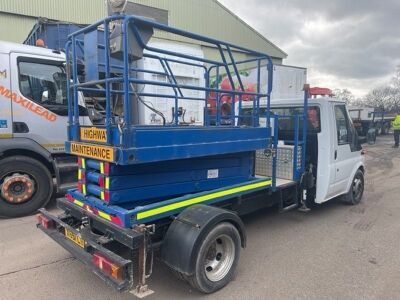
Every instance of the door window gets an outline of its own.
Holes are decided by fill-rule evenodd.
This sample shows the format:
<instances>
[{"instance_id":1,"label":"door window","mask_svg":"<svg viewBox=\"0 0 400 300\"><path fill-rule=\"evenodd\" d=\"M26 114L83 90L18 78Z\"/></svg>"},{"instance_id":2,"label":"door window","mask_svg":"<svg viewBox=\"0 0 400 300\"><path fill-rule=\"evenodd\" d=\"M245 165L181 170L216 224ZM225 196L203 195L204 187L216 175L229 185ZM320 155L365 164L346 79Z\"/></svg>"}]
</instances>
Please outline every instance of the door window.
<instances>
[{"instance_id":1,"label":"door window","mask_svg":"<svg viewBox=\"0 0 400 300\"><path fill-rule=\"evenodd\" d=\"M19 81L20 91L23 96L50 110L55 106L67 106L66 91L66 75L63 68L61 66L42 63L28 62L23 61L19 63Z\"/></svg>"},{"instance_id":2,"label":"door window","mask_svg":"<svg viewBox=\"0 0 400 300\"><path fill-rule=\"evenodd\" d=\"M339 105L335 106L335 112L336 124L338 143L339 145L348 144L351 142L351 131L350 124L345 106L343 105Z\"/></svg>"}]
</instances>

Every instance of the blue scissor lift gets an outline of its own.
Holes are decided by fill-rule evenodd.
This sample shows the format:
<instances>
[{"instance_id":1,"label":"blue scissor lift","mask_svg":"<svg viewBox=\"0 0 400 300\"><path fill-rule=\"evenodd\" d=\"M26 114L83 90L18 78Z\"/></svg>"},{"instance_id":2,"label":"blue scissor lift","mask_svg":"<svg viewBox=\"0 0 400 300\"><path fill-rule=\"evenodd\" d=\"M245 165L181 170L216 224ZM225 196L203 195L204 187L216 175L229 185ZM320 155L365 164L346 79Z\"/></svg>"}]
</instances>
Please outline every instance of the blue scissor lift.
<instances>
[{"instance_id":1,"label":"blue scissor lift","mask_svg":"<svg viewBox=\"0 0 400 300\"><path fill-rule=\"evenodd\" d=\"M114 15L71 34L66 45L67 70L72 79L67 85L69 117L67 151L79 157L78 187L68 192L65 199L59 199L58 205L65 213L56 217L42 208L39 227L76 257L85 263L101 278L120 290L132 290L134 280L139 280L134 293L141 296L149 292L146 283L148 265L146 261L153 248L152 242L162 244L162 260L175 271L192 276L194 271L193 259L197 257L200 240L221 222L228 222L241 235L236 244L244 246L246 241L242 221L229 209L257 198L257 205L249 207L248 211L255 211L277 195L284 211L282 189L278 189L276 170L280 120L293 117L295 126L293 139L284 142L294 146L295 154L300 146L302 159L300 164L294 154L292 189L295 201L285 208L298 206L297 192L300 188L305 165L307 122L307 96L305 91L303 114L292 116L270 115L273 65L269 55L177 29L136 16ZM180 40L218 49L219 57L210 59L191 55L172 49L157 48L148 43L154 33L166 37L176 36ZM105 99L104 124L89 127L80 115L79 98L81 92L86 97ZM202 124L188 124L179 120L179 109L183 100L201 102L205 108ZM178 83L176 74L181 65L203 71L205 86ZM256 150L263 150L272 157L272 176L256 176L255 171ZM163 118L163 125L144 125L139 117L144 107ZM172 102L172 122L168 120L148 98ZM241 70L256 70L256 90L247 90L241 76ZM148 69L143 60L155 60L163 71ZM146 86L163 87L171 92L150 93ZM222 76L227 76L231 88L222 88L218 82ZM199 288L194 284L201 291L212 292L223 286L214 285L208 289ZM250 113L243 113L243 101L252 108ZM158 81L157 76L164 76L167 81ZM131 251L127 258L121 249ZM190 91L199 92L196 98ZM215 260L222 256L215 252Z\"/></svg>"},{"instance_id":2,"label":"blue scissor lift","mask_svg":"<svg viewBox=\"0 0 400 300\"><path fill-rule=\"evenodd\" d=\"M118 218L124 228L174 215L193 204L212 204L264 189L273 189L274 178L261 178L254 175L254 150L273 148L269 113L270 97L272 86L272 60L268 55L156 23L147 19L133 16L113 16L76 32L70 36L67 46L67 59L73 79L69 86L69 140L66 144L67 151L80 156L79 186L77 190L70 191L69 198ZM95 130L79 123L78 94L81 92L103 97L106 101L104 126L95 126L104 133L104 141L88 139L82 134L82 129ZM147 45L154 30L179 36L218 49L220 58L208 59L177 52L172 49L161 49ZM172 122L157 126L140 125L134 115L138 105L146 105L145 97L170 100L174 105ZM204 102L204 121L202 126L183 125L179 123L178 110L181 99ZM174 67L185 65L204 70L205 86L194 86L179 84L174 73ZM246 91L239 72L245 68L257 68L257 90L253 92ZM233 89L224 90L217 86L211 87L210 81L226 74ZM152 59L158 61L164 72L145 69L137 62L141 59ZM151 85L169 88L173 93L163 94L150 94L142 87ZM265 99L267 105L265 126L260 126L260 102ZM252 102L253 110L252 115L242 115L242 99ZM227 115L221 108L220 101L222 97L230 97L231 112ZM169 80L165 82L145 79L144 74L163 75ZM123 104L122 114L116 115L112 108L118 98ZM217 111L213 113L206 109L210 99L216 101ZM98 151L108 151L109 155L100 160L92 159ZM201 97L185 97L186 91L200 91ZM99 43L99 26L104 29L104 43ZM251 118L250 126L241 126L242 118ZM268 74L266 82L261 81L262 71ZM77 73L84 68L84 77ZM242 60L235 59L239 52ZM113 36L113 30L120 33Z\"/></svg>"}]
</instances>

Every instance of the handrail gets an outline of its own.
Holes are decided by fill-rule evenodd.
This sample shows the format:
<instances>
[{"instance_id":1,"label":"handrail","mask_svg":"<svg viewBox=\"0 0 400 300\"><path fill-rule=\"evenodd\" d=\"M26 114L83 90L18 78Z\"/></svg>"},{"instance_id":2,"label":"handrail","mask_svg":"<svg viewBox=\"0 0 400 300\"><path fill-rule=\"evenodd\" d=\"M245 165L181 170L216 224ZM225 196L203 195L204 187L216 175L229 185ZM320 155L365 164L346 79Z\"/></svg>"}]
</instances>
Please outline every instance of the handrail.
<instances>
[{"instance_id":1,"label":"handrail","mask_svg":"<svg viewBox=\"0 0 400 300\"><path fill-rule=\"evenodd\" d=\"M136 16L115 15L99 21L68 35L67 62L71 67L73 82L68 82L69 104L69 119L74 126L79 126L78 92L82 92L105 98L105 125L107 133L107 144L112 141L112 128L117 126L122 136L121 142L126 139L137 123L134 118L131 100L133 96L142 102L139 97L154 97L175 100L170 106L175 107L173 115L173 123L179 127L178 106L182 100L204 101L205 112L203 122L204 126L229 126L236 127L241 125L238 121L242 116L242 101L252 101L254 110L250 127L259 127L260 99L266 98L269 107L272 88L272 60L269 55L225 42L175 28ZM148 45L141 31L143 26L191 39L214 47L221 57L209 59L201 56L191 55L173 48L167 49L154 45ZM97 65L93 69L102 72L101 76L87 77L92 81L78 80L78 68L85 64L85 51L97 53ZM143 50L143 58L157 61L160 67L148 68L137 65L131 64L129 47L132 37ZM203 71L204 77L198 86L187 82L180 82L177 78L178 73L174 68L180 65L190 66L196 69L196 76L200 77ZM110 48L111 23L116 23L121 29L121 57L112 56ZM256 68L256 89L247 89L241 73L240 65L249 68ZM232 122L228 125L224 122L221 123L222 117L221 105L228 100L232 108L231 118ZM97 38L97 45L85 45L84 35L96 33L100 25L104 34L102 39ZM220 73L225 75L229 80L231 88L209 84L215 74L218 81ZM138 89L132 90L133 86L154 86L165 87L169 92L156 93ZM123 113L115 116L111 98L121 96ZM261 68L265 68L269 79L262 83ZM208 104L215 98L215 111L209 111ZM165 76L167 81L159 81L155 79L155 75ZM237 53L247 55L245 59L236 59ZM266 114L268 118L267 127L270 127L269 110ZM196 91L198 95L190 93L186 96L186 91Z\"/></svg>"}]
</instances>

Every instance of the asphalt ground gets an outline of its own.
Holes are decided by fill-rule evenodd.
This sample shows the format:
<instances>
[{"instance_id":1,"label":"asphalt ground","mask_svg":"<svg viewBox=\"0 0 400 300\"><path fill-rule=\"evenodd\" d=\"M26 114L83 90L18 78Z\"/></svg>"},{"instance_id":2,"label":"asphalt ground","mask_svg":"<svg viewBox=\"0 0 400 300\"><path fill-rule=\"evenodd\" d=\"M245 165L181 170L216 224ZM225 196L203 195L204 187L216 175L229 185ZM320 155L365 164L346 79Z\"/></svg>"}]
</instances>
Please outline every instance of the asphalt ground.
<instances>
[{"instance_id":1,"label":"asphalt ground","mask_svg":"<svg viewBox=\"0 0 400 300\"><path fill-rule=\"evenodd\" d=\"M335 200L319 207L306 214L296 211L280 214L274 209L260 211L244 218L248 236L248 246L241 254L236 278L226 287L213 295L202 295L174 277L162 263L156 261L153 275L148 284L156 292L146 299L334 299L400 299L400 149L391 149L392 137L379 137L376 145L367 146L367 162L366 189L362 203L357 206L347 206ZM0 299L133 299L132 294L115 292L68 253L35 227L35 217L0 220Z\"/></svg>"}]
</instances>

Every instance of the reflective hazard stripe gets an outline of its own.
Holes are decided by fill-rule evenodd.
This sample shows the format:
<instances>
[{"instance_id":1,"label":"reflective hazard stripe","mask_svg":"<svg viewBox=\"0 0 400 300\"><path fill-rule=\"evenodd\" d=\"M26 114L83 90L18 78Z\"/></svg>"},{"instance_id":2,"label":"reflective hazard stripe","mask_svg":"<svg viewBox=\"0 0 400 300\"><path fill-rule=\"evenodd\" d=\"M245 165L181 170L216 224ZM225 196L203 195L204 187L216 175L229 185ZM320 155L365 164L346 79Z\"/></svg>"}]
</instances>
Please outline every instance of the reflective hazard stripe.
<instances>
[{"instance_id":1,"label":"reflective hazard stripe","mask_svg":"<svg viewBox=\"0 0 400 300\"><path fill-rule=\"evenodd\" d=\"M84 203L82 203L82 202L75 199L73 202L75 204L81 207L85 206L84 205Z\"/></svg>"},{"instance_id":2,"label":"reflective hazard stripe","mask_svg":"<svg viewBox=\"0 0 400 300\"><path fill-rule=\"evenodd\" d=\"M111 178L107 177L105 179L105 188L108 189L109 189L110 183L110 179Z\"/></svg>"},{"instance_id":3,"label":"reflective hazard stripe","mask_svg":"<svg viewBox=\"0 0 400 300\"><path fill-rule=\"evenodd\" d=\"M85 158L81 158L81 160L82 168L85 169L86 167L86 165Z\"/></svg>"},{"instance_id":4,"label":"reflective hazard stripe","mask_svg":"<svg viewBox=\"0 0 400 300\"><path fill-rule=\"evenodd\" d=\"M80 168L78 171L78 179L81 180L82 178L82 172Z\"/></svg>"},{"instance_id":5,"label":"reflective hazard stripe","mask_svg":"<svg viewBox=\"0 0 400 300\"><path fill-rule=\"evenodd\" d=\"M272 185L272 180L266 180L268 181L263 181L233 188L208 194L185 200L180 202L174 203L160 207L137 213L137 220L143 219L164 213L170 211L185 207L215 199L221 197L232 195L241 192L249 191L255 189Z\"/></svg>"},{"instance_id":6,"label":"reflective hazard stripe","mask_svg":"<svg viewBox=\"0 0 400 300\"><path fill-rule=\"evenodd\" d=\"M100 173L103 174L104 174L104 163L101 162L100 165Z\"/></svg>"},{"instance_id":7,"label":"reflective hazard stripe","mask_svg":"<svg viewBox=\"0 0 400 300\"><path fill-rule=\"evenodd\" d=\"M123 220L119 217L115 215L111 215L102 211L98 210L97 208L91 207L91 206L80 201L74 198L69 194L67 194L66 197L67 200L91 213L100 217L106 220L116 224L120 226L123 226L124 224Z\"/></svg>"},{"instance_id":8,"label":"reflective hazard stripe","mask_svg":"<svg viewBox=\"0 0 400 300\"><path fill-rule=\"evenodd\" d=\"M101 191L101 200L105 200L105 198L104 191Z\"/></svg>"},{"instance_id":9,"label":"reflective hazard stripe","mask_svg":"<svg viewBox=\"0 0 400 300\"><path fill-rule=\"evenodd\" d=\"M98 215L103 218L109 221L110 221L112 220L110 215L105 213L101 211L98 211Z\"/></svg>"},{"instance_id":10,"label":"reflective hazard stripe","mask_svg":"<svg viewBox=\"0 0 400 300\"><path fill-rule=\"evenodd\" d=\"M84 184L82 184L82 192L85 196L86 194L86 185Z\"/></svg>"}]
</instances>

